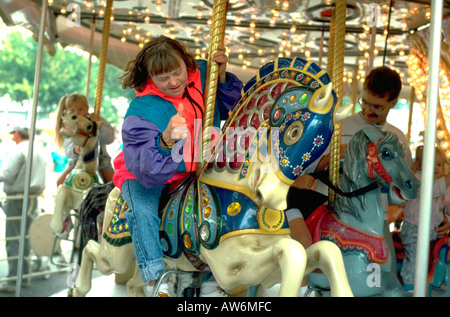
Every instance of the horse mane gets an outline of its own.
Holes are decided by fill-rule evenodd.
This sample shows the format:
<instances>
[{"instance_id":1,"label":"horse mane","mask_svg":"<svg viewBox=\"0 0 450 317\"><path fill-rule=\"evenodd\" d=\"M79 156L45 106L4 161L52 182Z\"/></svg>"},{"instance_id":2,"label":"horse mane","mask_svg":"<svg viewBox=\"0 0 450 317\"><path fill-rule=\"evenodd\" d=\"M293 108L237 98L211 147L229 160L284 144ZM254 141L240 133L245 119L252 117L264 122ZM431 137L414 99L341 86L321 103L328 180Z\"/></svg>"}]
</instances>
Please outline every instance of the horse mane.
<instances>
[{"instance_id":1,"label":"horse mane","mask_svg":"<svg viewBox=\"0 0 450 317\"><path fill-rule=\"evenodd\" d=\"M362 129L353 136L349 143L345 153L345 157L343 165L343 172L338 181L338 187L344 192L351 192L366 186L374 181L368 177L367 149L369 140L364 131L364 129ZM365 195L358 195L360 196L350 197L338 196L335 205L336 211L349 213L357 219L361 221L361 212L363 212L367 209L366 207ZM398 143L397 136L392 132L379 130L380 138L378 148L385 143Z\"/></svg>"},{"instance_id":2,"label":"horse mane","mask_svg":"<svg viewBox=\"0 0 450 317\"><path fill-rule=\"evenodd\" d=\"M82 202L80 206L81 229L81 233L82 241L85 243L91 239L97 241L98 241L97 217L100 213L104 211L107 199L110 193L114 188L113 181L106 184L95 183L90 190Z\"/></svg>"}]
</instances>

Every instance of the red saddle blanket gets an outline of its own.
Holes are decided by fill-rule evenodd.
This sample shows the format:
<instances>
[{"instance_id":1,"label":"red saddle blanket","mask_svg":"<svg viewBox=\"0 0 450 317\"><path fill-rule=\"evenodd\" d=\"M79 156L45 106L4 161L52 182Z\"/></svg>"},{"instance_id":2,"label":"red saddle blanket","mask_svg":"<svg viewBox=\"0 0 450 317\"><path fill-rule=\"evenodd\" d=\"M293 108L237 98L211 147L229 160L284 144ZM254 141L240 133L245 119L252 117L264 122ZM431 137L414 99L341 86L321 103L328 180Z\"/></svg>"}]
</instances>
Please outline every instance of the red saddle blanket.
<instances>
[{"instance_id":1,"label":"red saddle blanket","mask_svg":"<svg viewBox=\"0 0 450 317\"><path fill-rule=\"evenodd\" d=\"M368 263L376 262L382 264L386 262L389 258L389 252L387 242L383 236L370 235L357 230L349 226L337 219L335 212L329 209L326 205L322 205L314 211L306 221L306 223L312 235L313 243L322 240L328 240L337 244L340 248L343 254L351 254L360 253L365 258Z\"/></svg>"}]
</instances>

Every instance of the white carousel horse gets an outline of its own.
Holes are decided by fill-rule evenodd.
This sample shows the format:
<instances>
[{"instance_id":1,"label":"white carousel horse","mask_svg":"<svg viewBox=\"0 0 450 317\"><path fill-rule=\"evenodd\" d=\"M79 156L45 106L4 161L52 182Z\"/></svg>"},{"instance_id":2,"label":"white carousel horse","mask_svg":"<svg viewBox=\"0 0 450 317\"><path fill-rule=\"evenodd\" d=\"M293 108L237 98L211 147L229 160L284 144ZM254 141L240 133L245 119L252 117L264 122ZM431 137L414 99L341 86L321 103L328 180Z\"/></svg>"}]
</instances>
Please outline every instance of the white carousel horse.
<instances>
[{"instance_id":1,"label":"white carousel horse","mask_svg":"<svg viewBox=\"0 0 450 317\"><path fill-rule=\"evenodd\" d=\"M388 199L390 204L401 205L407 200L412 199L416 197L419 184L406 162L404 158L403 146L394 133L382 131L373 127L368 127L356 133L349 143L346 150L342 176L338 179L338 189L344 193L348 193L365 188L371 189L361 194L349 196L339 193L332 211L326 206L319 207L306 221L313 236L313 243L320 240L327 240L336 243L341 249L350 285L355 296L402 296L406 295L396 277L391 271L391 261L395 261L395 255L389 254L389 249L383 233L384 211L380 197L382 186L388 190ZM308 284L322 291L328 289L328 283L321 274L313 273L308 276Z\"/></svg>"},{"instance_id":2,"label":"white carousel horse","mask_svg":"<svg viewBox=\"0 0 450 317\"><path fill-rule=\"evenodd\" d=\"M283 211L286 207L286 197L290 184L313 162L321 155L331 140L335 121L346 116L350 108L341 107L344 113L335 114L336 97L327 74L315 64L299 58L293 59L282 58L261 67L257 75L247 83L242 92L242 98L234 107L214 149L214 153L198 177L185 182L166 200L162 198L161 219L160 241L167 266L181 271L198 272L208 268L223 289L232 289L241 285L261 285L268 287L281 283L279 296L298 296L305 270L309 272L318 267L326 273L330 280L334 296L352 296L347 280L340 251L333 243L325 241L317 243L306 250L296 241L290 238L287 223ZM142 286L124 213L127 208L119 189L114 188L107 199L101 241L90 240L84 250L76 288L72 289L68 295L83 296L90 290L93 265L103 274L119 273L124 274L134 270L134 276L127 284L129 295L143 295L137 286Z\"/></svg>"},{"instance_id":3,"label":"white carousel horse","mask_svg":"<svg viewBox=\"0 0 450 317\"><path fill-rule=\"evenodd\" d=\"M99 182L99 178L97 173L98 167L98 138L97 134L98 128L97 123L88 117L69 112L65 112L62 117L63 125L60 131L61 135L66 138L71 137L74 143L80 146L80 158L77 162L76 166L62 185L58 187L55 200L55 210L50 225L54 233L58 235L63 233L67 235L71 228L67 228L69 221L69 215L72 210L79 210L80 205L86 195L94 183Z\"/></svg>"}]
</instances>

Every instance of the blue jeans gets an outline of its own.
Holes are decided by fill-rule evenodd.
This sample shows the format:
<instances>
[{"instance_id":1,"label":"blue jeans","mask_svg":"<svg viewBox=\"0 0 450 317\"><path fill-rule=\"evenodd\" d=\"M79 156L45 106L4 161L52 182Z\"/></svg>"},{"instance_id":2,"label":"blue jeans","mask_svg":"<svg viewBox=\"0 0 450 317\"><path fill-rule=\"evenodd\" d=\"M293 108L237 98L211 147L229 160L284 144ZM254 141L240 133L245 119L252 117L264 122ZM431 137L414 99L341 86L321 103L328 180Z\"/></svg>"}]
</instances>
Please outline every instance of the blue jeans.
<instances>
[{"instance_id":1,"label":"blue jeans","mask_svg":"<svg viewBox=\"0 0 450 317\"><path fill-rule=\"evenodd\" d=\"M410 285L414 285L415 275L416 258L417 250L418 230L418 226L411 224L405 221L402 226L401 234L401 238L402 244L404 248L405 254L401 270L401 276L404 283ZM430 241L437 239L436 231L430 229Z\"/></svg>"},{"instance_id":2,"label":"blue jeans","mask_svg":"<svg viewBox=\"0 0 450 317\"><path fill-rule=\"evenodd\" d=\"M150 281L156 280L165 272L165 268L163 260L163 254L160 245L159 231L160 227L160 221L158 214L159 199L164 185L159 186L155 188L148 189L143 186L136 180L126 180L122 186L122 193L130 209L124 213L128 222L133 245L134 251L143 281L146 283Z\"/></svg>"}]
</instances>

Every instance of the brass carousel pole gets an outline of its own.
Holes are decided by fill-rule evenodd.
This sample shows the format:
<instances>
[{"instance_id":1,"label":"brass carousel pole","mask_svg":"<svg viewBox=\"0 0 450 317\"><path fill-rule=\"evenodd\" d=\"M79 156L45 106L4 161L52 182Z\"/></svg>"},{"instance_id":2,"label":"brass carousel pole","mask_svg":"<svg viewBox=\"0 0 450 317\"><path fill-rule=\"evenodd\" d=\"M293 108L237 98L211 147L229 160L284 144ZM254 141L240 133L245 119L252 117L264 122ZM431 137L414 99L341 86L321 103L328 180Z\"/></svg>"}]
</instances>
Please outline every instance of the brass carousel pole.
<instances>
[{"instance_id":1,"label":"brass carousel pole","mask_svg":"<svg viewBox=\"0 0 450 317\"><path fill-rule=\"evenodd\" d=\"M89 57L88 66L87 76L86 93L86 98L89 98L89 91L91 74L92 62L92 58L94 45L95 29L95 15L91 24L90 43Z\"/></svg>"},{"instance_id":2,"label":"brass carousel pole","mask_svg":"<svg viewBox=\"0 0 450 317\"><path fill-rule=\"evenodd\" d=\"M406 139L409 143L411 138L412 118L413 112L413 108L415 97L415 91L414 87L411 86L410 104L408 122L408 130L406 135Z\"/></svg>"},{"instance_id":3,"label":"brass carousel pole","mask_svg":"<svg viewBox=\"0 0 450 317\"><path fill-rule=\"evenodd\" d=\"M335 19L336 11L335 7L332 7L332 13L330 25L330 29L328 45L327 67L327 72L331 80L332 78L333 80L333 67L334 63L335 39Z\"/></svg>"},{"instance_id":4,"label":"brass carousel pole","mask_svg":"<svg viewBox=\"0 0 450 317\"><path fill-rule=\"evenodd\" d=\"M100 111L102 102L103 86L104 83L105 69L107 58L108 45L110 29L111 16L113 0L108 0L106 6L104 19L104 23L102 37L102 43L101 50L99 58L99 66L97 84L96 88L95 105L94 112L96 115L100 115Z\"/></svg>"},{"instance_id":5,"label":"brass carousel pole","mask_svg":"<svg viewBox=\"0 0 450 317\"><path fill-rule=\"evenodd\" d=\"M328 67L333 67L333 72L332 76L333 88L335 90L337 97L337 103L336 108L342 106L343 94L343 73L344 65L345 43L345 36L346 28L345 30L346 10L346 0L338 0L336 3L335 15L334 46L333 66L328 65ZM339 176L340 154L341 122L340 123L335 124L335 130L332 137L330 148L330 180L336 187ZM329 189L329 195L328 206L332 209L334 206L334 202L336 198L336 194L333 190Z\"/></svg>"},{"instance_id":6,"label":"brass carousel pole","mask_svg":"<svg viewBox=\"0 0 450 317\"><path fill-rule=\"evenodd\" d=\"M211 153L209 151L211 138L204 136L207 129L213 127L215 105L217 88L219 73L219 67L217 63L211 61L213 54L217 51L219 46L223 46L225 34L226 18L227 0L214 0L212 19L208 55L207 74L205 86L204 103L205 110L203 120L203 129L200 152L201 156L201 162L198 162L197 167L197 174L199 173L209 157L205 157L205 154Z\"/></svg>"}]
</instances>

